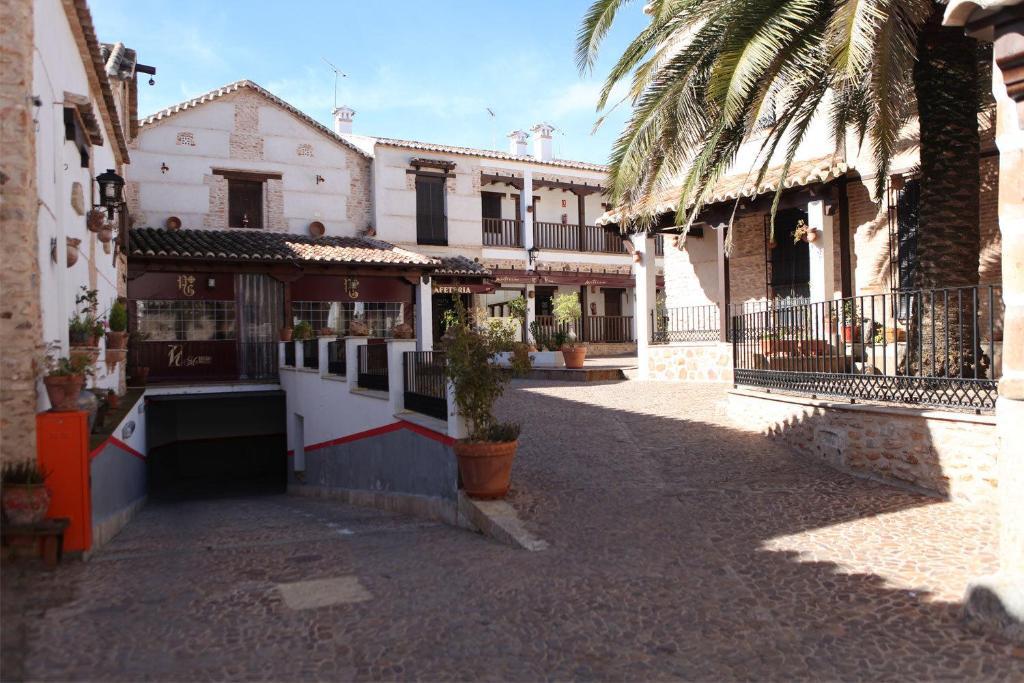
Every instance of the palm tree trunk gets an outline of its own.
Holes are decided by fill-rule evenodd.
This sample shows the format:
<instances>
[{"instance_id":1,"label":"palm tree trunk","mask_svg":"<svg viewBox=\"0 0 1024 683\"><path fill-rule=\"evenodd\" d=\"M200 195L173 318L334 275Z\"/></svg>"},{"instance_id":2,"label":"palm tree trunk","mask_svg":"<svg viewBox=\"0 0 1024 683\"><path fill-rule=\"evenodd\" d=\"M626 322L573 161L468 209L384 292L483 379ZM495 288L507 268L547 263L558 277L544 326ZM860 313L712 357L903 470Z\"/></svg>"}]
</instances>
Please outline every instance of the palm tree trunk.
<instances>
[{"instance_id":1,"label":"palm tree trunk","mask_svg":"<svg viewBox=\"0 0 1024 683\"><path fill-rule=\"evenodd\" d=\"M919 260L914 283L919 290L977 286L980 243L979 239L979 198L980 188L978 115L980 99L976 42L958 29L941 27L943 5L936 3L933 14L919 34L917 62L913 73L920 124L921 191L919 213L918 250ZM975 314L970 290L954 290L916 297L916 324L911 324L911 344L917 372L926 376L953 377L975 376Z\"/></svg>"}]
</instances>

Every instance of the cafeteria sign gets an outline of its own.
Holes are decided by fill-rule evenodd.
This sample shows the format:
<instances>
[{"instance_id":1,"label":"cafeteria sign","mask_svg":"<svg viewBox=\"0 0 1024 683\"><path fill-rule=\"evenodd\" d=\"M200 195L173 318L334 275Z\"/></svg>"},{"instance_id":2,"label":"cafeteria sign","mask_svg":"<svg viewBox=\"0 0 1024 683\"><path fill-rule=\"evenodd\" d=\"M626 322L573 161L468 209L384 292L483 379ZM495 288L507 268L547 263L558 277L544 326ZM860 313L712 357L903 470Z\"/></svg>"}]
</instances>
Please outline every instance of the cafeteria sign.
<instances>
[{"instance_id":1,"label":"cafeteria sign","mask_svg":"<svg viewBox=\"0 0 1024 683\"><path fill-rule=\"evenodd\" d=\"M434 293L443 294L468 294L472 293L471 287L467 285L435 285L433 289Z\"/></svg>"}]
</instances>

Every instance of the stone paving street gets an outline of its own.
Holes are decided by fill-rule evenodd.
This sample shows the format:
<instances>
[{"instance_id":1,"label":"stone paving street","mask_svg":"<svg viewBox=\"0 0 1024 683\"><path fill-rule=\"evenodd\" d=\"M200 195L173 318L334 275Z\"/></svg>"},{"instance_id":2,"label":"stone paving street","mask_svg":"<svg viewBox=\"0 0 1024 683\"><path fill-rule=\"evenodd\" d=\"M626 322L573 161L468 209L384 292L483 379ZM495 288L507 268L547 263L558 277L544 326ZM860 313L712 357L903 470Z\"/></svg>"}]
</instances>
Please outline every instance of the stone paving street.
<instances>
[{"instance_id":1,"label":"stone paving street","mask_svg":"<svg viewBox=\"0 0 1024 683\"><path fill-rule=\"evenodd\" d=\"M962 629L957 605L968 579L993 568L995 534L991 510L938 501L859 479L792 457L785 449L729 425L719 405L725 394L721 388L633 382L587 386L521 382L503 399L502 412L525 423L511 500L531 531L551 544L543 553L515 550L461 530L321 500L277 496L151 504L93 561L68 565L49 575L6 568L3 578L3 680L418 679L434 680L641 679L759 680L1024 680L1024 651Z\"/></svg>"}]
</instances>

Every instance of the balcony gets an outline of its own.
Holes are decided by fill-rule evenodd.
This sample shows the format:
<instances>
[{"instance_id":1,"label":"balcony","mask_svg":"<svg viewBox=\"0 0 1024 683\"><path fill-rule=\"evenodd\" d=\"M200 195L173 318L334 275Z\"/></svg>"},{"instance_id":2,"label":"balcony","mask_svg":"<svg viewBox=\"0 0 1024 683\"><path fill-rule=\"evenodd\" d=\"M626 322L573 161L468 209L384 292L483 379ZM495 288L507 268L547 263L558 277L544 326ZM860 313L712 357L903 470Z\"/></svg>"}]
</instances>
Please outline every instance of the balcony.
<instances>
[{"instance_id":1,"label":"balcony","mask_svg":"<svg viewBox=\"0 0 1024 683\"><path fill-rule=\"evenodd\" d=\"M541 222L535 222L534 227L534 243L537 248L544 249L585 252L623 254L627 252L621 238L617 233L607 231L603 228L596 226Z\"/></svg>"},{"instance_id":2,"label":"balcony","mask_svg":"<svg viewBox=\"0 0 1024 683\"><path fill-rule=\"evenodd\" d=\"M516 219L488 218L482 218L483 234L483 246L523 248L521 221Z\"/></svg>"}]
</instances>

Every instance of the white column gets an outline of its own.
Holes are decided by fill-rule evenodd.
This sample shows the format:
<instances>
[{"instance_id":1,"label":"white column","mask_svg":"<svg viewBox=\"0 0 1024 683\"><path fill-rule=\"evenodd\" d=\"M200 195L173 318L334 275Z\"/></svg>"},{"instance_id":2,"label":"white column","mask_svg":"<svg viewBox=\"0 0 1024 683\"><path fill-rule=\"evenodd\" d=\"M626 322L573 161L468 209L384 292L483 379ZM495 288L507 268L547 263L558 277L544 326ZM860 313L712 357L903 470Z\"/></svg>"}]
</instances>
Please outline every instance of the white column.
<instances>
[{"instance_id":1,"label":"white column","mask_svg":"<svg viewBox=\"0 0 1024 683\"><path fill-rule=\"evenodd\" d=\"M809 248L810 282L809 281L810 297L812 301L827 301L832 299L835 288L835 273L833 216L826 215L825 209L826 205L822 199L807 203L808 227L817 230L818 238L808 244Z\"/></svg>"},{"instance_id":2,"label":"white column","mask_svg":"<svg viewBox=\"0 0 1024 683\"><path fill-rule=\"evenodd\" d=\"M346 359L346 382L350 390L357 388L358 374L358 368L357 347L367 345L367 337L355 337L349 336L344 338Z\"/></svg>"},{"instance_id":3,"label":"white column","mask_svg":"<svg viewBox=\"0 0 1024 683\"><path fill-rule=\"evenodd\" d=\"M286 354L285 347L286 344L292 342L279 342L278 353L278 361L279 367L285 366L285 358Z\"/></svg>"},{"instance_id":4,"label":"white column","mask_svg":"<svg viewBox=\"0 0 1024 683\"><path fill-rule=\"evenodd\" d=\"M388 382L389 400L393 414L398 414L404 410L404 353L408 351L416 351L417 341L408 339L387 339Z\"/></svg>"},{"instance_id":5,"label":"white column","mask_svg":"<svg viewBox=\"0 0 1024 683\"><path fill-rule=\"evenodd\" d=\"M300 341L294 341L295 349L295 368L300 369L304 367L304 344Z\"/></svg>"},{"instance_id":6,"label":"white column","mask_svg":"<svg viewBox=\"0 0 1024 683\"><path fill-rule=\"evenodd\" d=\"M533 225L535 217L532 211L533 202L532 197L533 188L532 179L532 171L526 169L523 173L523 187L520 198L520 217L523 233L523 241L524 249L528 251L534 246L534 234ZM534 266L527 257L527 270L533 270Z\"/></svg>"},{"instance_id":7,"label":"white column","mask_svg":"<svg viewBox=\"0 0 1024 683\"><path fill-rule=\"evenodd\" d=\"M458 411L455 401L453 384L449 381L447 384L447 413L448 417L447 422L448 427L447 432L449 436L455 439L463 439L469 437L469 430L466 421Z\"/></svg>"},{"instance_id":8,"label":"white column","mask_svg":"<svg viewBox=\"0 0 1024 683\"><path fill-rule=\"evenodd\" d=\"M318 343L318 366L319 376L322 378L328 375L328 344L337 338L333 336L320 336L317 341Z\"/></svg>"},{"instance_id":9,"label":"white column","mask_svg":"<svg viewBox=\"0 0 1024 683\"><path fill-rule=\"evenodd\" d=\"M654 238L644 233L631 235L634 251L634 261L632 265L634 277L634 332L637 345L638 361L638 379L649 379L649 348L652 331L651 325L656 305L656 280L657 274Z\"/></svg>"},{"instance_id":10,"label":"white column","mask_svg":"<svg viewBox=\"0 0 1024 683\"><path fill-rule=\"evenodd\" d=\"M527 284L525 293L527 305L526 314L526 343L533 343L537 341L533 338L532 329L533 324L536 319L536 307L535 286L532 284Z\"/></svg>"},{"instance_id":11,"label":"white column","mask_svg":"<svg viewBox=\"0 0 1024 683\"><path fill-rule=\"evenodd\" d=\"M428 276L425 284L422 277L417 285L416 302L415 330L416 342L416 350L425 351L433 350L433 343L432 282Z\"/></svg>"}]
</instances>

